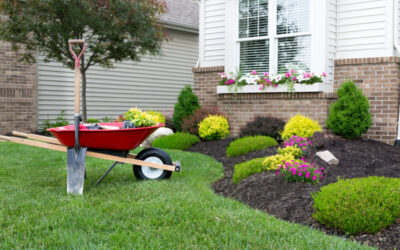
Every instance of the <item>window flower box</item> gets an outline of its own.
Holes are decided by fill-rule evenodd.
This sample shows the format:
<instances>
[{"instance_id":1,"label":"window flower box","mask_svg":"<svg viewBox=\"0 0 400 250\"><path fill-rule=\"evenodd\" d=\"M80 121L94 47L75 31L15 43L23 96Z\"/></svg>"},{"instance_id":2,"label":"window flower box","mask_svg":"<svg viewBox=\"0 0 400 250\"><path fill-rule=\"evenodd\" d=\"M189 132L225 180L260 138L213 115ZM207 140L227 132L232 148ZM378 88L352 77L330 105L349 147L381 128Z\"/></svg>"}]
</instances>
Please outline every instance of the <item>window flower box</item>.
<instances>
[{"instance_id":1,"label":"window flower box","mask_svg":"<svg viewBox=\"0 0 400 250\"><path fill-rule=\"evenodd\" d=\"M267 87L260 91L260 85L247 85L239 87L237 89L230 86L217 86L217 94L225 94L248 93L290 93L286 85L282 84L275 87L271 86ZM323 92L329 90L329 84L320 82L322 83L306 84L294 84L294 89L296 93L313 92Z\"/></svg>"}]
</instances>

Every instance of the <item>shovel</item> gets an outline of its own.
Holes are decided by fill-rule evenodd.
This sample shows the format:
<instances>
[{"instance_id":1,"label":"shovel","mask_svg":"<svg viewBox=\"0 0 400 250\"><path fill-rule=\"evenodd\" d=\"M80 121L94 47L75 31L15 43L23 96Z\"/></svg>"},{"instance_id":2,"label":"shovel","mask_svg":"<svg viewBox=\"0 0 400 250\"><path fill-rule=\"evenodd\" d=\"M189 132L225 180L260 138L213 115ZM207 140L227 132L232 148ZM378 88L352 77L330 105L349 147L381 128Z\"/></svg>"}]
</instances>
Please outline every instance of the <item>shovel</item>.
<instances>
[{"instance_id":1,"label":"shovel","mask_svg":"<svg viewBox=\"0 0 400 250\"><path fill-rule=\"evenodd\" d=\"M80 114L80 60L85 50L85 40L69 40L69 49L71 54L75 60L75 80L74 85L75 93L74 110L75 140L75 147L69 147L67 150L67 193L79 194L83 195L83 190L85 171L85 164L86 158L87 148L80 147L79 138L79 129L81 117ZM72 48L72 44L82 44L82 49L79 55L77 57Z\"/></svg>"}]
</instances>

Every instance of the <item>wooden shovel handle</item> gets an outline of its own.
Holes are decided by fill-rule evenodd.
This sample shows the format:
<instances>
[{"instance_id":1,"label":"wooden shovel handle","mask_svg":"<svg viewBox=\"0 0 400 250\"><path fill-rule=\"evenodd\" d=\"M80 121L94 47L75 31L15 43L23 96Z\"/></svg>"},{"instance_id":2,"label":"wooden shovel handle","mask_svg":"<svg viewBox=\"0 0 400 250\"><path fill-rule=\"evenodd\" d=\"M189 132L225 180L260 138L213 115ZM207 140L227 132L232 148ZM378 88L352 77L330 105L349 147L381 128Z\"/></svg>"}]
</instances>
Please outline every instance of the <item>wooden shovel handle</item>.
<instances>
[{"instance_id":1,"label":"wooden shovel handle","mask_svg":"<svg viewBox=\"0 0 400 250\"><path fill-rule=\"evenodd\" d=\"M79 115L80 111L80 70L79 68L80 64L80 60L84 53L85 49L85 41L83 40L71 39L67 42L69 42L69 49L71 54L75 60L75 74L74 89L75 95L74 93L75 98L74 107L75 115ZM73 43L74 44L83 44L82 49L78 57L77 55L76 55L72 48Z\"/></svg>"}]
</instances>

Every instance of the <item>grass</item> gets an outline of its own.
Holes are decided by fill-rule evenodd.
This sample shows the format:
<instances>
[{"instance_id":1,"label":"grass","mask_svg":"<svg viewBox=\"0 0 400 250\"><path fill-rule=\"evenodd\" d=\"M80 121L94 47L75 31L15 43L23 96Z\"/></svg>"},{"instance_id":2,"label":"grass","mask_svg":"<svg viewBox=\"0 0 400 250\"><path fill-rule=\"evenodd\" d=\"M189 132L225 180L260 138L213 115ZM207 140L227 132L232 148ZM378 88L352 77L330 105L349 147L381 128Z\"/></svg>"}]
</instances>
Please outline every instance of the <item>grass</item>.
<instances>
[{"instance_id":1,"label":"grass","mask_svg":"<svg viewBox=\"0 0 400 250\"><path fill-rule=\"evenodd\" d=\"M278 145L277 141L274 139L268 136L247 136L249 137L245 137L239 138L230 143L228 147L227 146L226 154L228 157L237 156L243 155L256 150L261 150L269 147L276 146Z\"/></svg>"},{"instance_id":2,"label":"grass","mask_svg":"<svg viewBox=\"0 0 400 250\"><path fill-rule=\"evenodd\" d=\"M119 165L96 187L95 182L107 169L112 162L88 157L86 164L87 177L83 196L66 195L66 154L64 153L4 142L0 142L0 248L52 248L117 249L122 248L149 249L192 249L218 248L231 249L356 249L363 248L357 243L348 241L338 237L328 236L321 232L307 227L282 221L263 212L252 209L237 201L215 195L209 185L223 176L222 165L209 157L200 154L171 150L167 150L173 159L182 161L182 172L173 174L169 181L135 181L130 165Z\"/></svg>"},{"instance_id":3,"label":"grass","mask_svg":"<svg viewBox=\"0 0 400 250\"><path fill-rule=\"evenodd\" d=\"M170 135L157 138L152 142L152 146L154 147L166 149L173 149L184 150L188 148L194 144L200 141L200 139L196 136L188 133L184 133L178 132L177 133Z\"/></svg>"}]
</instances>

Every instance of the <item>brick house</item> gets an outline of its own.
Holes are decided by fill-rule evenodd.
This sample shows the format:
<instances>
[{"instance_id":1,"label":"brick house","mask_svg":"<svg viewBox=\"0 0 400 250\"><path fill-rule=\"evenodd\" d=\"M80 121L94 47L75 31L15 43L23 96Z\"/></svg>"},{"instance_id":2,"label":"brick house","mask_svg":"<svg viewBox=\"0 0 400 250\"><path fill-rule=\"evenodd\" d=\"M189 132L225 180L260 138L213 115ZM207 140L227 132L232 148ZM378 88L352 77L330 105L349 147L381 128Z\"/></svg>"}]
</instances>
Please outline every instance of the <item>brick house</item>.
<instances>
[{"instance_id":1,"label":"brick house","mask_svg":"<svg viewBox=\"0 0 400 250\"><path fill-rule=\"evenodd\" d=\"M345 79L353 80L369 99L373 123L371 127L364 137L382 141L392 145L398 137L399 103L400 53L399 4L399 0L325 0L200 0L199 52L199 65L194 70L194 89L202 104L216 106L229 117L233 134L237 135L240 128L257 115L270 115L286 120L293 115L300 113L317 120L324 126L327 117L329 106L336 98L335 91ZM293 96L289 95L286 90L272 92L268 87L265 91L244 89L234 94L216 88L219 80L218 72L233 72L239 69L245 73L254 69L258 72L266 72L275 73L283 71L288 64L317 73L326 72L328 75L323 84L307 86Z\"/></svg>"},{"instance_id":2,"label":"brick house","mask_svg":"<svg viewBox=\"0 0 400 250\"><path fill-rule=\"evenodd\" d=\"M141 58L141 62L137 63L129 61L116 64L115 68L109 69L93 66L87 71L87 106L88 118L117 117L132 107L157 110L168 113L172 112L177 96L182 88L188 84L193 85L193 74L192 70L198 59L198 4L188 0L166 0L167 10L161 19L170 39L162 44L161 55L155 56L147 55ZM0 134L6 134L13 130L26 131L37 131L45 119L53 120L59 115L61 110L65 110L67 119L73 118L73 89L74 76L72 71L55 62L45 63L40 55L38 55L36 64L18 63L18 53L12 51L9 44L0 42Z\"/></svg>"}]
</instances>

